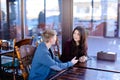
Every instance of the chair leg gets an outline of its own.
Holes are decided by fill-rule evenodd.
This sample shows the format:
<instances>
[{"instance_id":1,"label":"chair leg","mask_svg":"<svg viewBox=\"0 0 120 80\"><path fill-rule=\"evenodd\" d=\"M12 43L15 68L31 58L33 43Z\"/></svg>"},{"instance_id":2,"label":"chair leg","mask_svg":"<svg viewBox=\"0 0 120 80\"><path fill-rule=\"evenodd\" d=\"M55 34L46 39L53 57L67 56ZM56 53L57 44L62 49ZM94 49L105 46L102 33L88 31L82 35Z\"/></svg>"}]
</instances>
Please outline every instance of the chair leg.
<instances>
[{"instance_id":1,"label":"chair leg","mask_svg":"<svg viewBox=\"0 0 120 80\"><path fill-rule=\"evenodd\" d=\"M16 77L14 72L13 75L13 80L16 80Z\"/></svg>"},{"instance_id":2,"label":"chair leg","mask_svg":"<svg viewBox=\"0 0 120 80\"><path fill-rule=\"evenodd\" d=\"M13 70L13 80L16 80L16 76L18 75L18 71L17 67L14 67Z\"/></svg>"}]
</instances>

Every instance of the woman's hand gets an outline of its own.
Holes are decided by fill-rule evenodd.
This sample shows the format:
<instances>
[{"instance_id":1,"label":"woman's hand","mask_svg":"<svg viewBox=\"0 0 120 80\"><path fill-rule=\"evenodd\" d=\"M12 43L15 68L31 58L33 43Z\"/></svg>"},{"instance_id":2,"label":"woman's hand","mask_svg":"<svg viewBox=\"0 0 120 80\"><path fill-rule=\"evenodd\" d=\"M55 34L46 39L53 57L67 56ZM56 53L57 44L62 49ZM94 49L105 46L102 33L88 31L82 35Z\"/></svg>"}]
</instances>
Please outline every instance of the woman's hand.
<instances>
[{"instance_id":1,"label":"woman's hand","mask_svg":"<svg viewBox=\"0 0 120 80\"><path fill-rule=\"evenodd\" d=\"M75 56L71 61L73 64L76 64L78 61Z\"/></svg>"},{"instance_id":2,"label":"woman's hand","mask_svg":"<svg viewBox=\"0 0 120 80\"><path fill-rule=\"evenodd\" d=\"M82 56L79 58L79 62L84 62L88 59L87 58L86 56Z\"/></svg>"}]
</instances>

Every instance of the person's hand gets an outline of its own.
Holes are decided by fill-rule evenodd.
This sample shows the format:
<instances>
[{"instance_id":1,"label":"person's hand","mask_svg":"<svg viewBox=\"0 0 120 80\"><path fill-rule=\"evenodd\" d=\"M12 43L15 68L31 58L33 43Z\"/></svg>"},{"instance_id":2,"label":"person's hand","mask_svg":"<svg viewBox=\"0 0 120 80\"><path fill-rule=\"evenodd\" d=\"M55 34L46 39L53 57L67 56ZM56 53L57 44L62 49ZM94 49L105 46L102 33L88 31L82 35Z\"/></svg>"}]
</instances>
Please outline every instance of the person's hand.
<instances>
[{"instance_id":1,"label":"person's hand","mask_svg":"<svg viewBox=\"0 0 120 80\"><path fill-rule=\"evenodd\" d=\"M85 56L83 56L79 58L79 62L85 62L87 59L87 57Z\"/></svg>"},{"instance_id":2,"label":"person's hand","mask_svg":"<svg viewBox=\"0 0 120 80\"><path fill-rule=\"evenodd\" d=\"M73 64L76 64L78 61L75 56L71 61Z\"/></svg>"}]
</instances>

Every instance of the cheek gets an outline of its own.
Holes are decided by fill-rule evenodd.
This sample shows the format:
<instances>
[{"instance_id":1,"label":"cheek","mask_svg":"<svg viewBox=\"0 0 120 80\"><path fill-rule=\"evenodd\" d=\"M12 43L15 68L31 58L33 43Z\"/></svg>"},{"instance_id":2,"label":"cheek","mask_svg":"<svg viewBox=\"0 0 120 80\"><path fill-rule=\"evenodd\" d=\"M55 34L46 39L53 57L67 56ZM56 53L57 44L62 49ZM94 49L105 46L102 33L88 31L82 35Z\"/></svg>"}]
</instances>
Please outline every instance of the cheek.
<instances>
[{"instance_id":1,"label":"cheek","mask_svg":"<svg viewBox=\"0 0 120 80\"><path fill-rule=\"evenodd\" d=\"M73 38L76 38L76 36L77 35L73 34Z\"/></svg>"},{"instance_id":2,"label":"cheek","mask_svg":"<svg viewBox=\"0 0 120 80\"><path fill-rule=\"evenodd\" d=\"M80 36L78 35L73 35L73 38L79 40L80 40Z\"/></svg>"},{"instance_id":3,"label":"cheek","mask_svg":"<svg viewBox=\"0 0 120 80\"><path fill-rule=\"evenodd\" d=\"M80 36L78 36L78 40L80 40Z\"/></svg>"},{"instance_id":4,"label":"cheek","mask_svg":"<svg viewBox=\"0 0 120 80\"><path fill-rule=\"evenodd\" d=\"M53 39L53 44L55 44L56 40L56 38Z\"/></svg>"},{"instance_id":5,"label":"cheek","mask_svg":"<svg viewBox=\"0 0 120 80\"><path fill-rule=\"evenodd\" d=\"M56 43L57 38L53 39L55 40Z\"/></svg>"},{"instance_id":6,"label":"cheek","mask_svg":"<svg viewBox=\"0 0 120 80\"><path fill-rule=\"evenodd\" d=\"M54 45L56 42L56 40L54 40L53 43Z\"/></svg>"}]
</instances>

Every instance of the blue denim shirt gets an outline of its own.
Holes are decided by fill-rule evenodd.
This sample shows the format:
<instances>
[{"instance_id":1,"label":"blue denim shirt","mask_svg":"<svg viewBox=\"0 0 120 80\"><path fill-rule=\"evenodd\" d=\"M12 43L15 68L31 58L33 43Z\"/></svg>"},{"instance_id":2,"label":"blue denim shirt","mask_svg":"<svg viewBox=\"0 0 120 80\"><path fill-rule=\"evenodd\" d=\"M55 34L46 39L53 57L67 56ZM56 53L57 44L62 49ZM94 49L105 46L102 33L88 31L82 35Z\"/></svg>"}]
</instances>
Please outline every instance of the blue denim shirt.
<instances>
[{"instance_id":1,"label":"blue denim shirt","mask_svg":"<svg viewBox=\"0 0 120 80\"><path fill-rule=\"evenodd\" d=\"M52 59L52 57L45 43L43 42L41 42L38 47L36 51L35 52L34 57L32 63L31 70L29 76L29 80L46 80L46 78L50 75L50 71L52 70L56 70L59 71L66 68L73 66L74 65L70 62L62 63L57 57L56 58L54 54Z\"/></svg>"}]
</instances>

